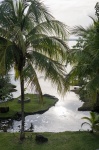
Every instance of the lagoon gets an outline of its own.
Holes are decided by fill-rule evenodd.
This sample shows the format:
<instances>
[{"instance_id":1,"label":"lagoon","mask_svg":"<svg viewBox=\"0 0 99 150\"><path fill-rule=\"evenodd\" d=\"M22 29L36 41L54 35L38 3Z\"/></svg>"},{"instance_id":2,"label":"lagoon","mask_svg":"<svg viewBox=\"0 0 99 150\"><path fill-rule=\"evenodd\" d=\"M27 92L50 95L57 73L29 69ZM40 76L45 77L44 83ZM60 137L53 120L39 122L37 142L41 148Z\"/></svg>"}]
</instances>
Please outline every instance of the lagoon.
<instances>
[{"instance_id":1,"label":"lagoon","mask_svg":"<svg viewBox=\"0 0 99 150\"><path fill-rule=\"evenodd\" d=\"M72 131L87 130L91 129L86 125L81 128L81 124L85 121L81 119L84 116L89 116L89 112L82 111L78 111L78 107L79 107L84 103L79 100L79 96L77 95L73 92L67 92L65 96L63 97L59 94L58 94L56 89L47 79L45 82L44 77L44 76L39 74L39 81L42 88L43 94L49 94L54 96L58 98L59 100L56 104L55 106L51 107L48 111L43 114L30 115L25 117L25 128L26 130L30 128L31 124L32 123L34 127L34 132L55 132ZM21 121L15 121L14 119L13 124L13 130L12 128L7 131L10 132L17 132L19 131L19 127L21 123ZM15 82L13 76L11 78L12 83L16 84L17 86L17 90L18 90L15 94L14 92L14 97L16 97L20 95L20 86L19 81ZM32 93L32 92L29 87L26 91L28 93Z\"/></svg>"}]
</instances>

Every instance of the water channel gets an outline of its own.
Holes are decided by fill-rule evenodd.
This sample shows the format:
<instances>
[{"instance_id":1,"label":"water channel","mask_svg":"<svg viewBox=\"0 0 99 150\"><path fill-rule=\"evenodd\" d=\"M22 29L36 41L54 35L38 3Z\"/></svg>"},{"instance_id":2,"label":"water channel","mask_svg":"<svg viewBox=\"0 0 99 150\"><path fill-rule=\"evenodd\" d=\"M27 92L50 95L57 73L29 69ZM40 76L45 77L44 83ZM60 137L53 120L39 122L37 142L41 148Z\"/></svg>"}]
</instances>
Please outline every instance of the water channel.
<instances>
[{"instance_id":1,"label":"water channel","mask_svg":"<svg viewBox=\"0 0 99 150\"><path fill-rule=\"evenodd\" d=\"M73 92L69 92L63 97L62 97L58 94L56 88L51 85L49 81L44 81L43 75L39 77L39 81L40 83L42 88L43 94L48 94L56 96L59 100L56 104L55 106L51 107L48 111L43 114L30 115L25 117L25 128L26 130L30 128L32 122L34 128L34 132L56 132L71 131L88 130L89 128L88 126L84 125L82 129L81 126L81 125L84 120L80 119L84 116L89 116L89 112L80 111L76 110L83 104L79 99L78 95L77 95ZM13 124L13 128L9 128L8 131L9 132L15 132L19 131L19 126L20 128L21 121L15 121L14 119ZM17 85L18 92L14 93L14 97L16 97L20 95L20 85L18 81L16 83L13 79L13 83ZM28 88L26 92L29 92L30 94L30 89Z\"/></svg>"}]
</instances>

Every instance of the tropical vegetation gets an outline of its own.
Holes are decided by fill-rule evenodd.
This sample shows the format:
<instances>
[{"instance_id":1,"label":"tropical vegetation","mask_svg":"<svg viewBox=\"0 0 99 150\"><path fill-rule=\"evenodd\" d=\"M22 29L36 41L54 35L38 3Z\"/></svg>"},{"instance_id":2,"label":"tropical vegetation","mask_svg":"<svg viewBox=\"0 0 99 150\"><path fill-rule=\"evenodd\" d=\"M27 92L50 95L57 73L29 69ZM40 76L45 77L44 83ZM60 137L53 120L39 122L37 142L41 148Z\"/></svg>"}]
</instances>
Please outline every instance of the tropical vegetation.
<instances>
[{"instance_id":1,"label":"tropical vegetation","mask_svg":"<svg viewBox=\"0 0 99 150\"><path fill-rule=\"evenodd\" d=\"M13 97L12 92L15 92L16 90L16 88L15 90L16 86L11 84L10 82L10 78L8 74L7 74L4 76L0 75L0 101L12 99Z\"/></svg>"},{"instance_id":2,"label":"tropical vegetation","mask_svg":"<svg viewBox=\"0 0 99 150\"><path fill-rule=\"evenodd\" d=\"M15 79L20 79L21 93L21 104L22 122L21 127L20 138L21 140L25 138L24 127L24 87L25 89L24 82L25 82L27 86L30 85L34 88L37 93L39 93L39 96L41 100L43 99L42 95L42 91L39 83L38 78L37 72L43 72L45 76L45 79L49 78L56 87L57 85L57 88L58 92L62 92L63 94L66 90L65 77L66 72L65 71L66 51L68 50L68 46L66 44L66 40L68 32L67 33L66 25L55 19L49 12L41 1L37 0L4 0L0 2L0 72L1 74L5 74L10 68L14 67L15 73Z\"/></svg>"},{"instance_id":3,"label":"tropical vegetation","mask_svg":"<svg viewBox=\"0 0 99 150\"><path fill-rule=\"evenodd\" d=\"M77 43L76 44L71 50L68 57L68 61L71 63L72 67L71 71L70 72L66 77L67 88L68 87L71 85L73 85L77 84L77 80L79 85L79 82L81 87L79 91L85 93L86 95L85 99L88 99L93 105L93 111L94 109L98 111L99 111L99 9L98 4L97 2L95 9L96 7L96 19L91 18L93 22L91 25L86 28L79 26L74 27L73 31L71 32L74 34L78 37Z\"/></svg>"},{"instance_id":4,"label":"tropical vegetation","mask_svg":"<svg viewBox=\"0 0 99 150\"><path fill-rule=\"evenodd\" d=\"M90 126L92 134L94 132L95 132L99 131L99 114L98 114L94 112L90 112L90 117L82 117L82 119L84 119L88 121L88 122L81 123L83 124L80 126L84 126L82 125L87 124Z\"/></svg>"}]
</instances>

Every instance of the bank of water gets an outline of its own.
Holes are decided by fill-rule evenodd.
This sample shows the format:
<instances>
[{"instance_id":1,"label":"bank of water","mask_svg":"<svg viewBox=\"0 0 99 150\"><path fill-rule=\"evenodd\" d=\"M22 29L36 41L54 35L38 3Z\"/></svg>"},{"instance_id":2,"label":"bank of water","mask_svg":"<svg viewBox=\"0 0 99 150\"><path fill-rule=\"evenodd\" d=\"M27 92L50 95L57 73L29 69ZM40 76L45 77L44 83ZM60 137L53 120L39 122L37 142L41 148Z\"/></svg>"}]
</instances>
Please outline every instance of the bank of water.
<instances>
[{"instance_id":1,"label":"bank of water","mask_svg":"<svg viewBox=\"0 0 99 150\"><path fill-rule=\"evenodd\" d=\"M81 128L81 125L84 120L80 119L84 116L89 116L89 112L86 112L78 111L78 106L79 108L82 104L82 103L79 99L78 95L77 95L73 92L69 92L63 97L58 94L56 89L55 87L51 85L49 81L44 81L44 80L43 76L40 76L39 79L40 83L42 88L43 94L48 94L56 96L59 100L56 104L55 106L51 107L48 111L43 114L30 115L25 117L25 129L28 130L31 126L31 124L33 124L34 130L34 132L57 132L70 131L87 130L90 128L86 125ZM13 124L13 128L9 128L8 132L15 132L19 131L20 127L21 121L15 121L14 119ZM14 79L13 82L15 85L16 83L18 91L13 95L16 97L20 95L20 86L18 81L15 83ZM26 92L33 92L28 88Z\"/></svg>"}]
</instances>

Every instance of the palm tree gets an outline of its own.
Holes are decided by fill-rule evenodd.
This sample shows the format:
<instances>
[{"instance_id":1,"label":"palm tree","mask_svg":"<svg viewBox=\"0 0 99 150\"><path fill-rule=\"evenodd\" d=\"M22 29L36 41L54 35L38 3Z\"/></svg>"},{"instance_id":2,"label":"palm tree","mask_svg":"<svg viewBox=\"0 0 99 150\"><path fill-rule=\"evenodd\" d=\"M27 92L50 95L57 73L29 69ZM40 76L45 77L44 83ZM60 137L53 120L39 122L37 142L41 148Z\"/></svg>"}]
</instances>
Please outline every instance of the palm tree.
<instances>
[{"instance_id":1,"label":"palm tree","mask_svg":"<svg viewBox=\"0 0 99 150\"><path fill-rule=\"evenodd\" d=\"M65 80L65 75L66 73L64 67L65 67L64 63L66 59L66 55L68 48L68 47L64 41L66 41L67 35L68 33L64 24L59 21L54 19L54 17L50 14L46 8L43 3L37 0L5 0L1 2L0 7L0 68L2 68L1 73L5 73L9 68L14 67L15 71L15 75L16 79L20 77L21 95L21 107L22 119L20 137L21 140L25 138L24 127L24 81L29 85L30 85L35 88L35 90L39 93L41 101L42 99L42 93L40 85L38 79L37 72L44 72L45 78L46 79L50 79L54 85L56 85L59 92L63 94L64 93L66 89Z\"/></svg>"},{"instance_id":2,"label":"palm tree","mask_svg":"<svg viewBox=\"0 0 99 150\"><path fill-rule=\"evenodd\" d=\"M93 133L93 132L95 130L96 132L97 128L99 128L99 115L94 112L90 112L90 117L82 117L82 119L86 119L88 122L84 122L84 123L83 122L81 126L83 126L84 124L88 124L91 127L91 132ZM89 122L89 123L88 123Z\"/></svg>"},{"instance_id":3,"label":"palm tree","mask_svg":"<svg viewBox=\"0 0 99 150\"><path fill-rule=\"evenodd\" d=\"M71 85L75 85L75 82L79 81L83 81L82 89L88 90L87 91L88 95L93 104L97 103L99 107L99 71L99 35L99 21L92 18L94 23L86 28L81 27L83 26L78 26L73 29L73 34L74 34L79 37L79 38L76 45L72 48L68 57L68 60L72 65L73 66L70 72L66 77L66 83L68 84L68 88Z\"/></svg>"}]
</instances>

